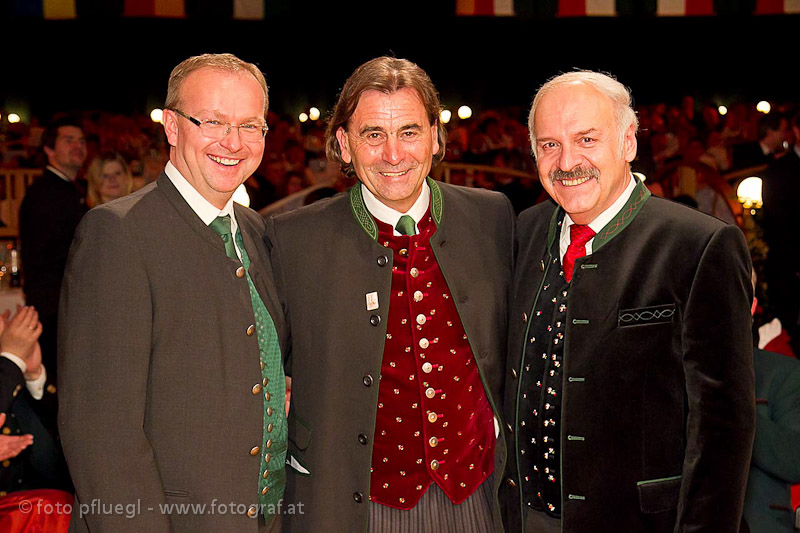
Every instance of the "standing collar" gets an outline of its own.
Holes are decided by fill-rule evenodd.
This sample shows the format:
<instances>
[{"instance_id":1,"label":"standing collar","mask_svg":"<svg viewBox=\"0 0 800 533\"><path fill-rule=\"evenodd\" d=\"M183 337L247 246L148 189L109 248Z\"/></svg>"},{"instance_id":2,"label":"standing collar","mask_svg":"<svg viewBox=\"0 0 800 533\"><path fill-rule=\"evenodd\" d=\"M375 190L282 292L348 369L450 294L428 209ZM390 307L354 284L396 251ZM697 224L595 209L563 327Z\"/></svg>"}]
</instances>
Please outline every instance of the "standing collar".
<instances>
[{"instance_id":1,"label":"standing collar","mask_svg":"<svg viewBox=\"0 0 800 533\"><path fill-rule=\"evenodd\" d=\"M169 160L165 168L165 173L183 198L203 222L205 225L209 225L218 216L230 215L232 222L232 231L235 235L236 225L233 209L233 201L232 196L228 201L224 207L220 210L203 197L185 178Z\"/></svg>"},{"instance_id":2,"label":"standing collar","mask_svg":"<svg viewBox=\"0 0 800 533\"><path fill-rule=\"evenodd\" d=\"M597 234L620 212L630 197L637 183L636 179L630 174L630 180L623 192L610 206L596 217L593 221L588 224L591 229ZM574 223L569 214L566 214L563 223L562 234L567 231L569 227Z\"/></svg>"},{"instance_id":3,"label":"standing collar","mask_svg":"<svg viewBox=\"0 0 800 533\"><path fill-rule=\"evenodd\" d=\"M384 204L362 183L360 185L361 191L365 205L370 214L378 220L395 228L402 215L410 215L414 220L418 232L419 222L427 212L430 200L430 188L428 184L424 182L419 196L408 212L402 213ZM399 235L398 230L394 230L395 235Z\"/></svg>"}]
</instances>

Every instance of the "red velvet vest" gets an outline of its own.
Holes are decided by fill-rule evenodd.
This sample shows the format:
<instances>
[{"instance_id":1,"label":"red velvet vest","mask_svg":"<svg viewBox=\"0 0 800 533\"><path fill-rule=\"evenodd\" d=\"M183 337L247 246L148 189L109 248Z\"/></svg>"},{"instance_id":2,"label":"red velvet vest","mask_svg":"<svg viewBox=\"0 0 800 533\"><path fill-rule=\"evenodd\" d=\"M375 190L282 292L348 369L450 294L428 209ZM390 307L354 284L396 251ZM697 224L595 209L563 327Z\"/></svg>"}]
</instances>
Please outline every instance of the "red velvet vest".
<instances>
[{"instance_id":1,"label":"red velvet vest","mask_svg":"<svg viewBox=\"0 0 800 533\"><path fill-rule=\"evenodd\" d=\"M429 211L418 224L420 234L413 236L393 236L393 228L378 221L378 242L393 250L392 280L386 339L384 346L371 468L370 500L398 509L411 509L416 505L432 481L436 482L454 504L463 503L494 470L495 432L491 407L485 393L471 348L446 282L431 248L430 240L437 228Z\"/></svg>"}]
</instances>

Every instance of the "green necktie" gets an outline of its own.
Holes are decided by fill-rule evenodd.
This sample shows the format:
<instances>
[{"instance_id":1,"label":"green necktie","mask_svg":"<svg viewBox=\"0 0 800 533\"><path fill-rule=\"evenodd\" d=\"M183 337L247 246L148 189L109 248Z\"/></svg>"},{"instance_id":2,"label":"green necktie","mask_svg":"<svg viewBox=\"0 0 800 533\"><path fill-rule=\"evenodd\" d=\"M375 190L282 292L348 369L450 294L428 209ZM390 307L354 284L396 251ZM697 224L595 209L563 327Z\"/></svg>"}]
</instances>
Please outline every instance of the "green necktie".
<instances>
[{"instance_id":1,"label":"green necktie","mask_svg":"<svg viewBox=\"0 0 800 533\"><path fill-rule=\"evenodd\" d=\"M414 220L411 216L407 215L402 215L399 220L395 228L400 234L408 236L416 234L416 225Z\"/></svg>"},{"instance_id":2,"label":"green necktie","mask_svg":"<svg viewBox=\"0 0 800 533\"><path fill-rule=\"evenodd\" d=\"M238 259L233 241L231 227L231 220L229 215L216 217L208 226L218 234L219 234L225 246L226 254L230 259Z\"/></svg>"},{"instance_id":3,"label":"green necktie","mask_svg":"<svg viewBox=\"0 0 800 533\"><path fill-rule=\"evenodd\" d=\"M254 285L249 272L250 261L240 232L237 228L236 243L242 256L242 262L245 270L254 313L261 364L264 405L264 411L261 454L262 459L258 478L259 502L265 515L274 514L278 508L278 502L283 498L286 477L285 464L288 430L284 403L285 389L285 379L277 333L271 317ZM232 238L230 217L226 215L215 219L209 226L220 235L225 245L227 257L238 260Z\"/></svg>"}]
</instances>

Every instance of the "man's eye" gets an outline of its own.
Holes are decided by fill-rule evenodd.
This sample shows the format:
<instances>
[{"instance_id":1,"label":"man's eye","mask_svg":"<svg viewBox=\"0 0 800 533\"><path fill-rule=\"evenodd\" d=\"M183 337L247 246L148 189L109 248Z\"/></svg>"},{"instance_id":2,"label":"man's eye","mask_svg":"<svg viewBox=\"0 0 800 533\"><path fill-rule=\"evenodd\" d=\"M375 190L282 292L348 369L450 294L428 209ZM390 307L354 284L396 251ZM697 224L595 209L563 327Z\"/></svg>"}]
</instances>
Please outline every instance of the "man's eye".
<instances>
[{"instance_id":1,"label":"man's eye","mask_svg":"<svg viewBox=\"0 0 800 533\"><path fill-rule=\"evenodd\" d=\"M409 131L405 131L401 133L401 137L405 139L412 139L414 138L418 135L416 131L410 130Z\"/></svg>"},{"instance_id":2,"label":"man's eye","mask_svg":"<svg viewBox=\"0 0 800 533\"><path fill-rule=\"evenodd\" d=\"M208 120L203 121L208 125L213 126L219 126L223 124L220 121L212 119Z\"/></svg>"},{"instance_id":3,"label":"man's eye","mask_svg":"<svg viewBox=\"0 0 800 533\"><path fill-rule=\"evenodd\" d=\"M254 124L242 124L238 127L246 131L255 131L259 129L259 126L258 126Z\"/></svg>"},{"instance_id":4,"label":"man's eye","mask_svg":"<svg viewBox=\"0 0 800 533\"><path fill-rule=\"evenodd\" d=\"M583 140L584 143L591 143L595 141L595 139L590 137L584 137Z\"/></svg>"}]
</instances>

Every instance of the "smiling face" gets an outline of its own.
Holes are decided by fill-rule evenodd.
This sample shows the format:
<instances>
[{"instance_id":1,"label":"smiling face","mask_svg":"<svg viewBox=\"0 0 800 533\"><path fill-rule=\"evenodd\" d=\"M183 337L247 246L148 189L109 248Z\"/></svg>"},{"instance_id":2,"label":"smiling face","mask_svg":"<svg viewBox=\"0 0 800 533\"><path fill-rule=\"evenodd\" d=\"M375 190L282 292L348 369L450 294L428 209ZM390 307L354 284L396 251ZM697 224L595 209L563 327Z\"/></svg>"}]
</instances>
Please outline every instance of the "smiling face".
<instances>
[{"instance_id":1,"label":"smiling face","mask_svg":"<svg viewBox=\"0 0 800 533\"><path fill-rule=\"evenodd\" d=\"M363 92L355 110L347 125L347 130L339 128L336 134L344 163L352 163L359 180L384 204L400 212L407 212L419 196L425 179L430 171L433 155L439 151L437 124L430 124L422 101L414 89L407 88L388 94L371 90Z\"/></svg>"},{"instance_id":2,"label":"smiling face","mask_svg":"<svg viewBox=\"0 0 800 533\"><path fill-rule=\"evenodd\" d=\"M635 158L637 148L634 125L630 125L625 131L621 146L612 100L589 85L578 83L555 87L542 96L535 113L534 122L537 162L542 184L551 196L570 216L577 224L588 224L612 204L622 193L630 180L628 164Z\"/></svg>"},{"instance_id":3,"label":"smiling face","mask_svg":"<svg viewBox=\"0 0 800 533\"><path fill-rule=\"evenodd\" d=\"M198 126L171 110L165 110L164 128L171 148L170 160L192 186L207 200L220 209L226 204L238 186L246 180L259 166L264 150L264 140L246 142L241 139L237 128L231 128L229 133L222 139L207 138ZM244 72L232 72L211 68L201 68L188 75L181 88L181 111L199 120L215 120L236 125L246 123L263 124L265 95L260 85L251 74Z\"/></svg>"}]
</instances>

